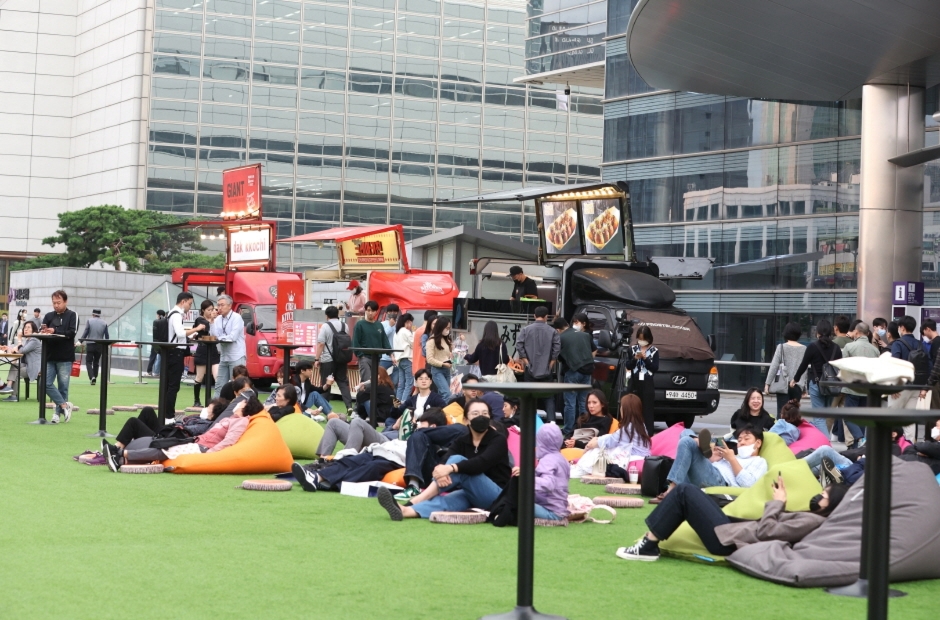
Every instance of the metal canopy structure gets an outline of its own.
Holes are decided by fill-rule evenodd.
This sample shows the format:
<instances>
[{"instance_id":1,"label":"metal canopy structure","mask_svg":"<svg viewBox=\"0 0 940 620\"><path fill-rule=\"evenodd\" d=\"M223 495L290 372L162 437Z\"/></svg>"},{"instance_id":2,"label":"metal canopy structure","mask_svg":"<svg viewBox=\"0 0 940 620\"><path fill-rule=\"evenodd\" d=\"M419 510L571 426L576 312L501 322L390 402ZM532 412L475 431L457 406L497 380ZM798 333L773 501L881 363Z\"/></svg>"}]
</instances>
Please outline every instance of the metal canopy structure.
<instances>
[{"instance_id":1,"label":"metal canopy structure","mask_svg":"<svg viewBox=\"0 0 940 620\"><path fill-rule=\"evenodd\" d=\"M640 0L631 17L627 33L629 57L640 76L654 88L759 98L833 101L860 96L864 84L908 84L927 88L940 82L940 4L935 0L773 0Z\"/></svg>"},{"instance_id":2,"label":"metal canopy structure","mask_svg":"<svg viewBox=\"0 0 940 620\"><path fill-rule=\"evenodd\" d=\"M627 190L609 182L595 182L582 184L566 185L556 185L529 187L471 196L437 200L434 204L459 204L477 202L497 202L522 201L539 198L544 196L597 189L605 187L614 187L621 191Z\"/></svg>"}]
</instances>

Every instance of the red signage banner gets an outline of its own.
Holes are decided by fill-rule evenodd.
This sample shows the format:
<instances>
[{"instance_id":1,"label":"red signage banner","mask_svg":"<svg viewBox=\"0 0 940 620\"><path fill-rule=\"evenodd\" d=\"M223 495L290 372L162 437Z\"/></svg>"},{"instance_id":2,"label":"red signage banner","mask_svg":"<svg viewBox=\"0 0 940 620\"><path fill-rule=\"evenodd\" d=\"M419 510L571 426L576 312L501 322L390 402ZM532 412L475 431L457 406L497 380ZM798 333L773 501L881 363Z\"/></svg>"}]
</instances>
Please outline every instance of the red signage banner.
<instances>
[{"instance_id":1,"label":"red signage banner","mask_svg":"<svg viewBox=\"0 0 940 620\"><path fill-rule=\"evenodd\" d=\"M276 306L277 316L277 342L295 343L294 312L298 309L304 309L303 299L304 295L304 281L294 278L292 279L277 279L277 302Z\"/></svg>"},{"instance_id":2,"label":"red signage banner","mask_svg":"<svg viewBox=\"0 0 940 620\"><path fill-rule=\"evenodd\" d=\"M223 171L222 178L223 182L222 213L223 219L261 219L261 164L242 167Z\"/></svg>"}]
</instances>

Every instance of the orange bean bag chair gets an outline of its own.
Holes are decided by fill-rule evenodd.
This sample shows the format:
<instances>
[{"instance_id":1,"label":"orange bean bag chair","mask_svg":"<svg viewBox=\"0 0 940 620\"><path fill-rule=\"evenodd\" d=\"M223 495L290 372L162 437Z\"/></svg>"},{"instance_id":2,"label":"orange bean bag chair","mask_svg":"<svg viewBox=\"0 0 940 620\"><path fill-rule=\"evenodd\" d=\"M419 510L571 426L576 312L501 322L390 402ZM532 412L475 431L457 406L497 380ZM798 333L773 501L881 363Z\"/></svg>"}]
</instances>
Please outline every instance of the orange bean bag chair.
<instances>
[{"instance_id":1,"label":"orange bean bag chair","mask_svg":"<svg viewBox=\"0 0 940 620\"><path fill-rule=\"evenodd\" d=\"M401 468L399 469L393 470L388 473L383 477L382 482L397 485L395 486L405 487L405 477L404 479L405 468Z\"/></svg>"},{"instance_id":2,"label":"orange bean bag chair","mask_svg":"<svg viewBox=\"0 0 940 620\"><path fill-rule=\"evenodd\" d=\"M578 461L584 454L585 450L580 448L564 448L560 450L563 457L570 463L574 463Z\"/></svg>"},{"instance_id":3,"label":"orange bean bag chair","mask_svg":"<svg viewBox=\"0 0 940 620\"><path fill-rule=\"evenodd\" d=\"M172 472L178 474L270 474L290 471L293 461L290 450L284 441L277 426L267 412L261 412L252 416L244 433L234 445L214 453L187 454L162 462L166 468L173 468Z\"/></svg>"}]
</instances>

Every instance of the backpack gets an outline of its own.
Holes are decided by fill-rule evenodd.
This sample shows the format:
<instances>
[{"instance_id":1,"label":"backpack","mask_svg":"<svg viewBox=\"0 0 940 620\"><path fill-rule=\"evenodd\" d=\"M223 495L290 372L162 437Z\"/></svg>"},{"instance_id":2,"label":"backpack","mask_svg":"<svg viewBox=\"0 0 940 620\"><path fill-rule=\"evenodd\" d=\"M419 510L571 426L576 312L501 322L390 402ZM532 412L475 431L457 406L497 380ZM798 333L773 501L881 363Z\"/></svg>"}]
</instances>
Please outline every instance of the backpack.
<instances>
[{"instance_id":1,"label":"backpack","mask_svg":"<svg viewBox=\"0 0 940 620\"><path fill-rule=\"evenodd\" d=\"M186 344L186 349L179 348L175 349L176 353L185 357L189 357L193 354L188 342L184 340L181 345ZM169 319L172 315L177 314L182 318L182 314L175 309L166 315L165 321L167 322L167 334L169 334ZM176 334L174 334L172 340L167 335L167 342L177 343Z\"/></svg>"},{"instance_id":2,"label":"backpack","mask_svg":"<svg viewBox=\"0 0 940 620\"><path fill-rule=\"evenodd\" d=\"M917 349L913 349L906 343L902 337L899 341L909 352L907 360L914 366L914 385L925 385L929 377L930 369L929 357L924 350L923 346L919 341Z\"/></svg>"},{"instance_id":3,"label":"backpack","mask_svg":"<svg viewBox=\"0 0 940 620\"><path fill-rule=\"evenodd\" d=\"M338 364L347 364L352 361L352 341L345 329L345 325L343 322L341 331L337 331L333 324L327 320L327 326L333 331L332 346L327 347L334 362Z\"/></svg>"}]
</instances>

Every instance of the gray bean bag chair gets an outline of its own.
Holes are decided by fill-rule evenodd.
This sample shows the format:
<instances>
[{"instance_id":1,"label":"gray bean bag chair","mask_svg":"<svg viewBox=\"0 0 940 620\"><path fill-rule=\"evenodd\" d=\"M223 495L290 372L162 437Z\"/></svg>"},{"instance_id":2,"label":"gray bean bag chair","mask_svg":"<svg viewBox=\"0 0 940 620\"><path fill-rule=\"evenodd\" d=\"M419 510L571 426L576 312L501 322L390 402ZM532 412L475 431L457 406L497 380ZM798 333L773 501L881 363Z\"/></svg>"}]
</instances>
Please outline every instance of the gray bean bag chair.
<instances>
[{"instance_id":1,"label":"gray bean bag chair","mask_svg":"<svg viewBox=\"0 0 940 620\"><path fill-rule=\"evenodd\" d=\"M847 585L855 582L859 575L864 481L864 476L851 487L843 501L822 526L791 547L783 541L768 541L748 545L734 552L726 560L734 567L750 575L778 583L800 587L826 587ZM892 461L892 505L890 563L890 581L895 582L940 578L940 486L929 467L921 463L903 461L895 457Z\"/></svg>"}]
</instances>

